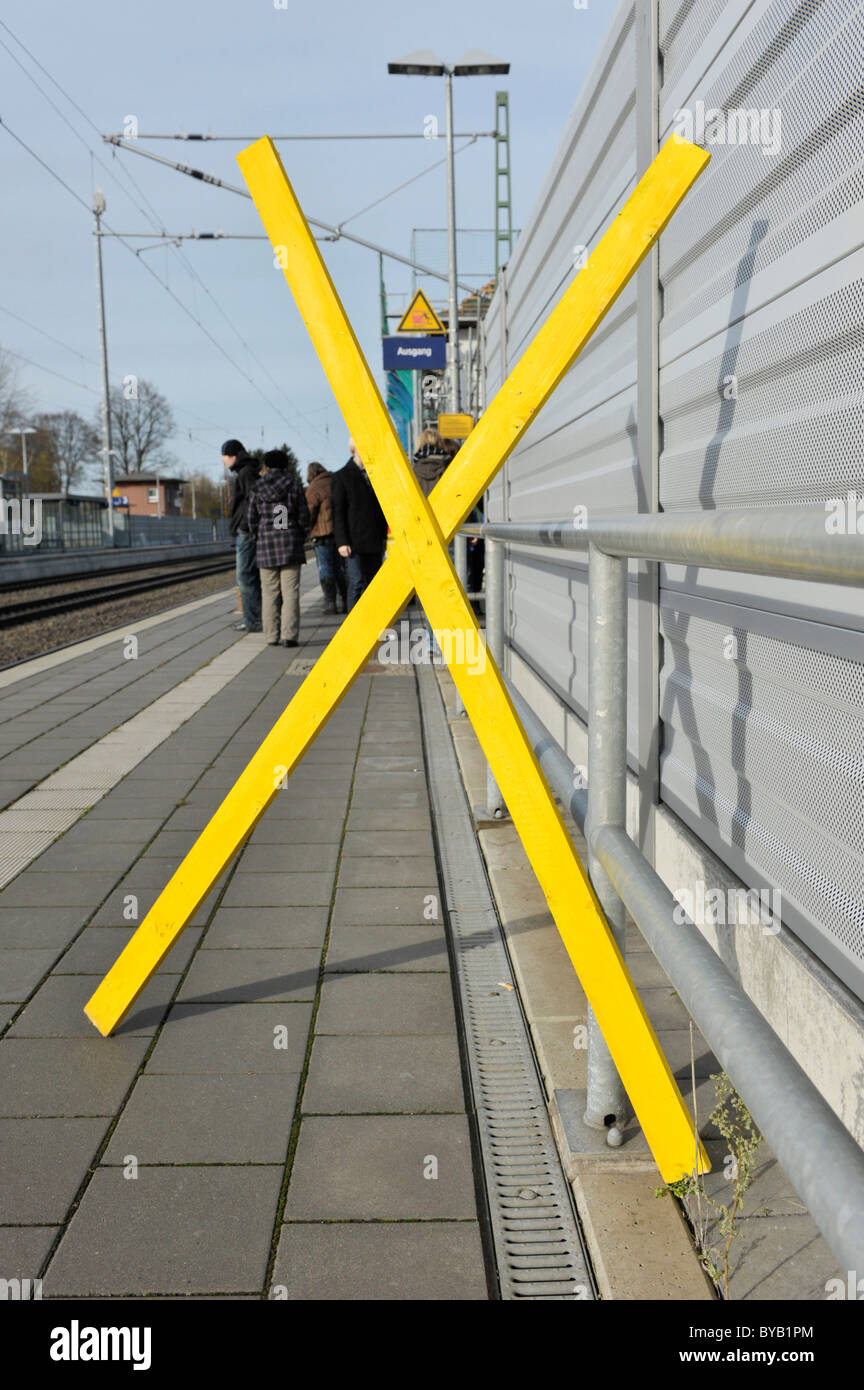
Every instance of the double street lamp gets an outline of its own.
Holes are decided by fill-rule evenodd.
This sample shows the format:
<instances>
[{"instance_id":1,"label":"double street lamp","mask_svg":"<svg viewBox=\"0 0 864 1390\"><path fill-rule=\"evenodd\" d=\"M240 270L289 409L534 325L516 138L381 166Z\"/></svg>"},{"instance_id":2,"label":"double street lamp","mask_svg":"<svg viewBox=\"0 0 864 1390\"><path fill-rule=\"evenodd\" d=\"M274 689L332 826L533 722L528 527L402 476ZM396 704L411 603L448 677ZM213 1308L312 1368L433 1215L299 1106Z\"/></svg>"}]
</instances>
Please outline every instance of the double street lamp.
<instances>
[{"instance_id":1,"label":"double street lamp","mask_svg":"<svg viewBox=\"0 0 864 1390\"><path fill-rule=\"evenodd\" d=\"M449 269L447 367L449 409L456 414L460 409L460 398L458 322L455 186L453 140L452 77L468 76L507 75L511 65L478 50L470 50L456 64L447 64L429 50L420 50L388 64L388 73L400 75L444 76L446 81L446 153L447 157Z\"/></svg>"}]
</instances>

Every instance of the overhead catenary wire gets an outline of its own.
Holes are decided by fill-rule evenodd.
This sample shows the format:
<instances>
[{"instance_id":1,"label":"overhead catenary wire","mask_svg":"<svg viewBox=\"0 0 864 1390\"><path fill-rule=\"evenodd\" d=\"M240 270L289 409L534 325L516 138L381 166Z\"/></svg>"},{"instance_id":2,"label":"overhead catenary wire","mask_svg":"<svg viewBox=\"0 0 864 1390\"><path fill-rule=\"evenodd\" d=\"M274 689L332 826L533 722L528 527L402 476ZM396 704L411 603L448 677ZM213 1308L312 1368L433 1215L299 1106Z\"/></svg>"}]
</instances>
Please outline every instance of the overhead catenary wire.
<instances>
[{"instance_id":1,"label":"overhead catenary wire","mask_svg":"<svg viewBox=\"0 0 864 1390\"><path fill-rule=\"evenodd\" d=\"M255 364L267 377L280 395L282 389L277 381L238 331L236 324L226 312L181 249L177 247L177 255L192 279L196 281L232 329L232 333L239 341ZM91 160L96 162L108 175L117 181L113 171L95 153L86 140L9 47L1 38L0 45L36 88L75 137L89 153ZM87 123L97 135L102 135L97 125L17 36L6 23L0 20L0 25L20 47L28 57ZM162 223L159 215L131 174L121 162L119 169L136 190L144 206L137 202L127 189L120 189L152 226L157 227ZM71 188L56 172L18 137L11 130L7 124L6 128L23 147L74 196L78 197ZM287 419L256 386L262 397L289 427L296 432L307 446L314 452L314 448L297 424ZM299 419L304 420L323 440L328 439L321 429L291 402L290 407ZM170 294L170 288L149 267L145 267ZM203 326L180 301L176 300L201 328L206 332ZM128 250L137 255L133 248L127 246ZM225 352L231 364L237 366Z\"/></svg>"},{"instance_id":2,"label":"overhead catenary wire","mask_svg":"<svg viewBox=\"0 0 864 1390\"><path fill-rule=\"evenodd\" d=\"M329 233L332 240L347 240L407 266L419 273L447 282L448 274L434 269L352 233L344 232L337 226L307 215L305 220L312 226ZM164 165L193 178L233 193L252 201L247 190L212 175L148 151L136 148L135 144L114 135L104 135L103 139L108 143ZM477 288L457 281L458 287L473 295Z\"/></svg>"},{"instance_id":3,"label":"overhead catenary wire","mask_svg":"<svg viewBox=\"0 0 864 1390\"><path fill-rule=\"evenodd\" d=\"M368 133L364 132L275 134L270 137L274 142L289 141L370 140L430 139L424 131L414 132ZM213 142L250 143L260 138L260 134L246 135L199 133L136 133L134 138L144 140L163 140ZM478 131L474 132L458 132L454 134L454 139L468 139L472 141L482 138L496 138L497 131ZM102 137L111 140L125 138L127 133L115 132Z\"/></svg>"},{"instance_id":4,"label":"overhead catenary wire","mask_svg":"<svg viewBox=\"0 0 864 1390\"><path fill-rule=\"evenodd\" d=\"M244 378L289 428L295 431L309 448L314 448L300 430L269 398L257 382L231 356L219 341L148 263L135 256L139 262L189 318L193 321L209 340L226 359ZM84 199L35 151L0 117L0 126L60 184L90 216L92 211ZM121 238L117 238L134 257L136 250ZM104 223L111 231L110 224Z\"/></svg>"}]
</instances>

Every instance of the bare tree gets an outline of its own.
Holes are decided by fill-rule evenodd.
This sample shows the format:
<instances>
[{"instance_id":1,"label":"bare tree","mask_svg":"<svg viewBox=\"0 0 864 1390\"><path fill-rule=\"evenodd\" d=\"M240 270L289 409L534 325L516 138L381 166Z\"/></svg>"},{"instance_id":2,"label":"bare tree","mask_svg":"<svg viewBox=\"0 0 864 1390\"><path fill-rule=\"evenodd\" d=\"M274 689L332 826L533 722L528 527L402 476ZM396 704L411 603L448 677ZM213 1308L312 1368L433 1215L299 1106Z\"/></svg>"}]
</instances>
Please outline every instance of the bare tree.
<instances>
[{"instance_id":1,"label":"bare tree","mask_svg":"<svg viewBox=\"0 0 864 1390\"><path fill-rule=\"evenodd\" d=\"M125 379L123 388L113 388L109 396L112 428L112 447L117 451L114 466L116 471L124 470L128 473L140 473L170 464L170 457L164 447L165 443L176 431L173 415L166 399L151 382L132 377Z\"/></svg>"},{"instance_id":2,"label":"bare tree","mask_svg":"<svg viewBox=\"0 0 864 1390\"><path fill-rule=\"evenodd\" d=\"M94 427L73 410L65 410L60 412L39 414L33 422L46 437L48 455L51 460L56 481L56 490L66 493L85 479L89 466L99 460L100 438Z\"/></svg>"}]
</instances>

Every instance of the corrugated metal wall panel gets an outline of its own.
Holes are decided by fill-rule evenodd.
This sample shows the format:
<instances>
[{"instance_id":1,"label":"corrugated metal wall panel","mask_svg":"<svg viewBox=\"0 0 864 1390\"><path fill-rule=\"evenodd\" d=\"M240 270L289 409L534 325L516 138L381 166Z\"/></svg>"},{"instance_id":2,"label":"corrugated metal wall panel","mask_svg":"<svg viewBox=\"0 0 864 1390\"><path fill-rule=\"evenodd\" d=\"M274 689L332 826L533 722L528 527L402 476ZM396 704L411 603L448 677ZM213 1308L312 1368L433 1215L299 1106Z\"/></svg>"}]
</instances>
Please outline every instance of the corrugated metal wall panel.
<instances>
[{"instance_id":1,"label":"corrugated metal wall panel","mask_svg":"<svg viewBox=\"0 0 864 1390\"><path fill-rule=\"evenodd\" d=\"M555 162L507 270L507 357L513 366L581 265L579 248L592 249L636 183L635 99L636 52L633 1L618 10L606 42L561 141ZM530 519L573 514L576 507L602 508L613 495L618 509L631 510L638 505L635 465L636 399L635 286L629 286L509 460L504 484L490 494L490 516ZM550 557L530 558L517 553L510 560L512 639L517 649L583 717L587 696L587 640L586 577L579 567L557 565ZM488 340L489 384L500 379L500 314ZM631 688L639 688L634 669ZM501 309L502 294L492 304Z\"/></svg>"},{"instance_id":2,"label":"corrugated metal wall panel","mask_svg":"<svg viewBox=\"0 0 864 1390\"><path fill-rule=\"evenodd\" d=\"M675 216L660 242L659 406L661 421L659 480L661 508L761 507L863 494L862 423L864 400L864 225L862 195L864 4L859 0L656 0L660 48L660 139L681 126L684 110L758 111L754 144L706 139L713 162ZM864 606L858 591L676 567L661 567L661 797L747 884L781 889L784 920L864 998L864 758ZM502 380L501 332L511 367L570 280L574 245L594 243L636 179L636 63L652 65L651 52L636 53L633 1L621 4L507 270L506 297L498 292L487 321L487 379L491 393ZM579 503L601 512L645 508L637 482L637 292L628 289L509 461L491 515L527 520L568 516ZM584 566L516 552L510 562L513 646L570 708L585 713L587 592ZM631 600L629 747L636 747L635 603Z\"/></svg>"},{"instance_id":3,"label":"corrugated metal wall panel","mask_svg":"<svg viewBox=\"0 0 864 1390\"><path fill-rule=\"evenodd\" d=\"M670 129L679 108L767 111L759 138L780 134L780 146L707 142L713 161L659 244L664 313L660 324L661 504L667 510L822 502L862 487L862 406L864 402L864 274L862 192L864 6L847 0L765 0L742 9L742 20L712 53L720 28L712 5L692 8L665 56L660 123ZM864 638L847 630L864 627L860 592L676 567L661 568L661 627L665 640L661 678L662 798L751 886L781 889L786 922L859 994L864 994L864 882L861 799L864 782ZM806 641L796 641L794 620L777 632L778 613L806 619ZM682 8L661 0L662 21Z\"/></svg>"}]
</instances>

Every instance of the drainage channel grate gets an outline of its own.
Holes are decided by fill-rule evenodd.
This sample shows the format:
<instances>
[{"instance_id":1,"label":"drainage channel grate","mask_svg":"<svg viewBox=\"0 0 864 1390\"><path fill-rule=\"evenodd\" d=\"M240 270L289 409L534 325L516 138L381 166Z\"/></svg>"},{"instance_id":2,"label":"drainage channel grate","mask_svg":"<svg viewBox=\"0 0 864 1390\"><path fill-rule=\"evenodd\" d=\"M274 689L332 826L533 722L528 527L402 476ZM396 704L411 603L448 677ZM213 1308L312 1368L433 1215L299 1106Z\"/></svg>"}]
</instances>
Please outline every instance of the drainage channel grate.
<instances>
[{"instance_id":1,"label":"drainage channel grate","mask_svg":"<svg viewBox=\"0 0 864 1390\"><path fill-rule=\"evenodd\" d=\"M591 1300L596 1295L568 1185L562 1171L547 1112L545 1099L465 794L436 676L431 667L417 666L417 673L430 792L462 1014L469 1078L472 1089L501 1297L506 1300Z\"/></svg>"}]
</instances>

